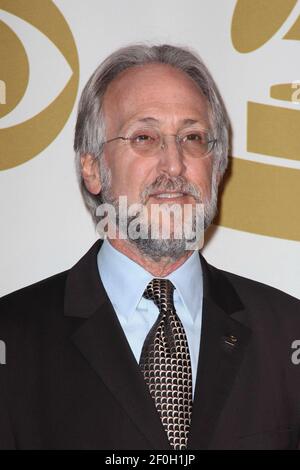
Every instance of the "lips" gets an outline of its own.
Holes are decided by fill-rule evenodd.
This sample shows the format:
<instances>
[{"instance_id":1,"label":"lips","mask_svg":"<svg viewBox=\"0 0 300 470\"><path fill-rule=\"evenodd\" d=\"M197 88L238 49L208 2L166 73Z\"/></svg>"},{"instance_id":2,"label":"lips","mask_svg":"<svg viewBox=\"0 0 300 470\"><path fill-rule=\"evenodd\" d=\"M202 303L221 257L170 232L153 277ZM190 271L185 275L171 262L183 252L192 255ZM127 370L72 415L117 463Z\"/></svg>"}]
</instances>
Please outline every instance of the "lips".
<instances>
[{"instance_id":1,"label":"lips","mask_svg":"<svg viewBox=\"0 0 300 470\"><path fill-rule=\"evenodd\" d=\"M185 192L179 191L173 191L163 190L165 191L160 190L150 194L149 197L162 198L166 199L164 198L171 199L181 197L189 195L190 194Z\"/></svg>"},{"instance_id":2,"label":"lips","mask_svg":"<svg viewBox=\"0 0 300 470\"><path fill-rule=\"evenodd\" d=\"M184 196L187 194L180 192L164 192L162 193L157 193L150 195L158 198L166 198L170 199Z\"/></svg>"}]
</instances>

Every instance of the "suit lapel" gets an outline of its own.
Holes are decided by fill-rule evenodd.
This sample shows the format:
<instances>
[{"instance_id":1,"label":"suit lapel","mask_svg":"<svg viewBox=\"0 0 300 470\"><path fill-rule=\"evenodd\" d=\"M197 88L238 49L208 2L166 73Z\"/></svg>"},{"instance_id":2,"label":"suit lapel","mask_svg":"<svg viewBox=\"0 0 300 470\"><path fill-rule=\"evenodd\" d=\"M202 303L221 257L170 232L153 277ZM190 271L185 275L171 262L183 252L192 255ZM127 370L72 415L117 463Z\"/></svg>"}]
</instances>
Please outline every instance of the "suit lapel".
<instances>
[{"instance_id":1,"label":"suit lapel","mask_svg":"<svg viewBox=\"0 0 300 470\"><path fill-rule=\"evenodd\" d=\"M153 449L171 449L165 432L139 367L133 355L124 333L100 279L97 263L97 255L102 242L98 240L90 250L69 272L66 285L65 298L65 315L86 318L71 339L90 365L127 413L141 433L147 438ZM234 319L232 314L245 308L225 275L218 270L208 265L200 254L203 273L203 311L201 341L192 416L192 421L188 443L188 449L208 449L212 440L222 411L229 395L241 363L250 333L249 329ZM236 343L232 342L236 338Z\"/></svg>"},{"instance_id":2,"label":"suit lapel","mask_svg":"<svg viewBox=\"0 0 300 470\"><path fill-rule=\"evenodd\" d=\"M192 421L188 443L188 449L205 449L209 448L223 408L230 393L244 355L245 350L250 334L250 330L230 316L235 312L243 310L244 308L232 286L221 272L209 266L201 256L204 289L201 340L192 416Z\"/></svg>"},{"instance_id":3,"label":"suit lapel","mask_svg":"<svg viewBox=\"0 0 300 470\"><path fill-rule=\"evenodd\" d=\"M169 443L153 401L147 388L142 374L128 343L122 328L103 286L99 276L96 258L101 245L98 241L87 254L75 267L70 270L67 282L65 298L65 315L88 318L72 336L73 342L119 403L124 409L141 432L148 440L153 449L171 449Z\"/></svg>"}]
</instances>

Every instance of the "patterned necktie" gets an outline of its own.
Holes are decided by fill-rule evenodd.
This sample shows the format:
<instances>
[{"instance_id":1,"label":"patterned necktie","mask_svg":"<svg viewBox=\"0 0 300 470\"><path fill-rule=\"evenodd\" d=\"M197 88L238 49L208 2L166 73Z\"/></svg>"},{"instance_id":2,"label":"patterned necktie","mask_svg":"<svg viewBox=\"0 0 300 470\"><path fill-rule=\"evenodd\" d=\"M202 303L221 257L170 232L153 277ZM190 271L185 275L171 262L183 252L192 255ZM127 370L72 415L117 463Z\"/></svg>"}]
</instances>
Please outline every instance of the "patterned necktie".
<instances>
[{"instance_id":1,"label":"patterned necktie","mask_svg":"<svg viewBox=\"0 0 300 470\"><path fill-rule=\"evenodd\" d=\"M176 450L185 449L187 445L188 434L191 420L192 406L192 377L191 364L187 340L183 326L176 312L173 302L173 296L174 286L168 279L152 279L145 289L143 296L154 301L160 312L156 321L146 337L141 354L140 364L144 377L161 418L164 427L167 433L170 444Z\"/></svg>"}]
</instances>

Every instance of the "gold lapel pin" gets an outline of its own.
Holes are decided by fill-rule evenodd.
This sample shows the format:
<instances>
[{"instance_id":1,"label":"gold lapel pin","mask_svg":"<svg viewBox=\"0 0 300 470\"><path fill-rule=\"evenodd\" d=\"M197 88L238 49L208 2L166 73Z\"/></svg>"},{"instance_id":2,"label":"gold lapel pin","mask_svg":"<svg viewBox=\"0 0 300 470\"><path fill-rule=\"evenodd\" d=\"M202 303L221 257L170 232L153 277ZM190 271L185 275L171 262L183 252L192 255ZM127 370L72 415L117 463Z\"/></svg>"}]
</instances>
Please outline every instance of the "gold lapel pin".
<instances>
[{"instance_id":1,"label":"gold lapel pin","mask_svg":"<svg viewBox=\"0 0 300 470\"><path fill-rule=\"evenodd\" d=\"M237 337L233 335L230 335L226 337L225 336L224 340L226 344L232 347L236 346L236 345L238 341Z\"/></svg>"}]
</instances>

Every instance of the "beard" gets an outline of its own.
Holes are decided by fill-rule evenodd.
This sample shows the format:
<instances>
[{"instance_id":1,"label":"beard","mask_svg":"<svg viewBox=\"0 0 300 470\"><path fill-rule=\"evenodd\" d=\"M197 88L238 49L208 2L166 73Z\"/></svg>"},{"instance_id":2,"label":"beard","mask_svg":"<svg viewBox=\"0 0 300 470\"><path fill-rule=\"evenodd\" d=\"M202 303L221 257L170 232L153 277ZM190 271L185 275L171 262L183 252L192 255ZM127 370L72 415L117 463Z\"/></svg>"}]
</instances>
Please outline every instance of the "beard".
<instances>
[{"instance_id":1,"label":"beard","mask_svg":"<svg viewBox=\"0 0 300 470\"><path fill-rule=\"evenodd\" d=\"M119 231L123 233L130 244L136 247L142 255L155 261L159 261L163 258L167 258L173 261L179 260L192 245L195 240L203 239L203 234L214 219L217 209L217 203L218 187L217 183L216 172L213 170L210 201L203 200L202 194L194 184L187 182L183 176L173 177L160 176L150 185L145 188L140 196L140 206L146 211L146 202L150 195L158 191L165 192L170 190L191 195L196 200L196 207L201 205L202 211L201 219L203 220L199 223L197 212L193 206L190 222L182 232L179 238L175 236L174 223L173 221L173 229L167 238L160 231L159 236L153 237L153 226L152 221L148 222L148 217L140 216L136 228L136 233L142 234L142 236L132 236L131 225L137 220L136 215L130 215L121 211L118 199L111 194L111 173L104 163L101 158L100 162L101 188L101 202L113 206L115 213L115 218L114 222ZM191 249L198 249L203 247L195 244L196 248Z\"/></svg>"}]
</instances>

